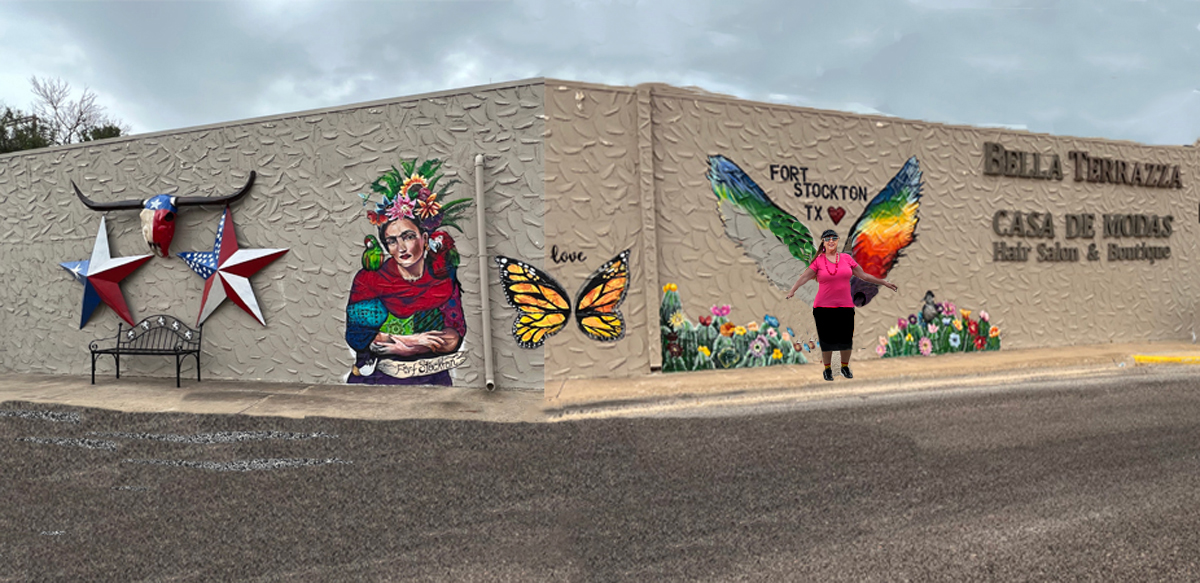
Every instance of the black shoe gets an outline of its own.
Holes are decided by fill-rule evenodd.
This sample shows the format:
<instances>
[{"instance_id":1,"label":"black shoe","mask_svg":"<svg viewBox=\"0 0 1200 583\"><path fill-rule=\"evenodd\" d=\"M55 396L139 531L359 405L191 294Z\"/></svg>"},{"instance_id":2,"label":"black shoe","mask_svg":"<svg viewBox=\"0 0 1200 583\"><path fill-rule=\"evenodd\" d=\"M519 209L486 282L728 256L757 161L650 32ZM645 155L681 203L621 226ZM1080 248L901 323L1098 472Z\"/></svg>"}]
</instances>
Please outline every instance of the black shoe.
<instances>
[{"instance_id":1,"label":"black shoe","mask_svg":"<svg viewBox=\"0 0 1200 583\"><path fill-rule=\"evenodd\" d=\"M841 366L841 372L842 376L848 379L852 379L853 376L848 366Z\"/></svg>"},{"instance_id":2,"label":"black shoe","mask_svg":"<svg viewBox=\"0 0 1200 583\"><path fill-rule=\"evenodd\" d=\"M823 372L823 376L824 380L829 381L833 381L834 379L831 368L825 368Z\"/></svg>"}]
</instances>

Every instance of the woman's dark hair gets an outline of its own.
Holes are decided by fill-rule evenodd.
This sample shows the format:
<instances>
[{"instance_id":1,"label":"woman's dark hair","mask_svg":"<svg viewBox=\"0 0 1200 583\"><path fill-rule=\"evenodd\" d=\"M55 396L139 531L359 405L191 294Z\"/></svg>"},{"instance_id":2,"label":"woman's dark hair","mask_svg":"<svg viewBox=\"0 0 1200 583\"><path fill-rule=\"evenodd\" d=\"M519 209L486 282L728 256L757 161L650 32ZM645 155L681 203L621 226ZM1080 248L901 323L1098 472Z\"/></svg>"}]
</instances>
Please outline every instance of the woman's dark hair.
<instances>
[{"instance_id":1,"label":"woman's dark hair","mask_svg":"<svg viewBox=\"0 0 1200 583\"><path fill-rule=\"evenodd\" d=\"M385 232L390 225L400 219L392 219L382 224L378 228L378 235L380 243L386 248L386 243L385 241L386 237ZM404 219L412 222L416 227L419 235L423 235L427 234L421 222L415 219L408 219Z\"/></svg>"}]
</instances>

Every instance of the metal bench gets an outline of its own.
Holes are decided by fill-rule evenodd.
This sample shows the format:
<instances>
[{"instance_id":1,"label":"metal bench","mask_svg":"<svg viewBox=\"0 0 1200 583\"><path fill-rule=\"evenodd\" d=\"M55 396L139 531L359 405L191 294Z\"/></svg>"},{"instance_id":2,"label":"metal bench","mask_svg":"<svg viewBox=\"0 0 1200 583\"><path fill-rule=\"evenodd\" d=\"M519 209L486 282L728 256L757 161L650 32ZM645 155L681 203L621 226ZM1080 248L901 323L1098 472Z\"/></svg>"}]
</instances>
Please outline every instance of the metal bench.
<instances>
[{"instance_id":1,"label":"metal bench","mask_svg":"<svg viewBox=\"0 0 1200 583\"><path fill-rule=\"evenodd\" d=\"M92 384L95 384L95 367L97 358L101 355L113 355L116 366L116 378L120 378L120 355L146 355L175 356L176 366L177 387L181 386L180 381L181 366L183 358L190 355L196 357L197 381L200 381L200 352L202 325L197 329L192 329L174 317L166 315L149 316L131 328L124 328L124 324L120 322L116 338L99 339L90 343L92 366Z\"/></svg>"}]
</instances>

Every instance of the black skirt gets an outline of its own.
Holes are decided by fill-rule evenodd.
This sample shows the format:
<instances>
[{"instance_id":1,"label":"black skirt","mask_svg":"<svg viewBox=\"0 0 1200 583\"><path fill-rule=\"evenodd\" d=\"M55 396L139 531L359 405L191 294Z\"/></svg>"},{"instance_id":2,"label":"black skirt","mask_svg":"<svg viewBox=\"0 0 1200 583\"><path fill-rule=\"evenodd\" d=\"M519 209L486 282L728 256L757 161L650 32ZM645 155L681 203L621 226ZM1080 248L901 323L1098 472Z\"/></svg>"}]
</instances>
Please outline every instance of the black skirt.
<instances>
[{"instance_id":1,"label":"black skirt","mask_svg":"<svg viewBox=\"0 0 1200 583\"><path fill-rule=\"evenodd\" d=\"M814 307L813 312L820 344L821 351L833 351L848 350L852 348L852 342L854 331L854 308L830 308Z\"/></svg>"}]
</instances>

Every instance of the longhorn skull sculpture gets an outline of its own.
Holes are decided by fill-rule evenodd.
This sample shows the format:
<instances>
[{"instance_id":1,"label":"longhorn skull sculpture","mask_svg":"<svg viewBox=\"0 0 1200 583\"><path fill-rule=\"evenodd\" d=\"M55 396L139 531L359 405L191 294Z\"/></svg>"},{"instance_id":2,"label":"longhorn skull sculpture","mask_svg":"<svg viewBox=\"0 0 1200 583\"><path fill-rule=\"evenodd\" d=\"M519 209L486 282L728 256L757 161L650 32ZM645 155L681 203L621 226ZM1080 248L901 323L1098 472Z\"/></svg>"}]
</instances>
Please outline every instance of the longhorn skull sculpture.
<instances>
[{"instance_id":1,"label":"longhorn skull sculpture","mask_svg":"<svg viewBox=\"0 0 1200 583\"><path fill-rule=\"evenodd\" d=\"M248 192L256 177L256 172L251 171L245 184L237 193L220 197L182 197L160 194L144 200L128 200L113 202L95 202L87 198L72 181L72 186L79 199L90 209L100 211L143 208L140 214L143 235L153 253L165 257L169 255L169 247L174 235L177 207L216 204L230 204L238 200Z\"/></svg>"}]
</instances>

